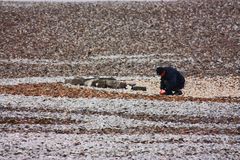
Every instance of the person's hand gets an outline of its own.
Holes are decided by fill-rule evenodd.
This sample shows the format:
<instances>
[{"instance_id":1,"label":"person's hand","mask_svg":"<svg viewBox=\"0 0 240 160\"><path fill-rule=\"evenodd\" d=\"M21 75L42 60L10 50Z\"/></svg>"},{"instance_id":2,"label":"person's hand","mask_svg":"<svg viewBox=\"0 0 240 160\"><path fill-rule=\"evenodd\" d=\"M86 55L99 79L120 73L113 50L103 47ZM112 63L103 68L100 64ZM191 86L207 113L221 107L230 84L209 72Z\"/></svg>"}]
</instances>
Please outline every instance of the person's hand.
<instances>
[{"instance_id":1,"label":"person's hand","mask_svg":"<svg viewBox=\"0 0 240 160\"><path fill-rule=\"evenodd\" d=\"M164 89L160 89L160 95L165 95L166 93L166 91Z\"/></svg>"}]
</instances>

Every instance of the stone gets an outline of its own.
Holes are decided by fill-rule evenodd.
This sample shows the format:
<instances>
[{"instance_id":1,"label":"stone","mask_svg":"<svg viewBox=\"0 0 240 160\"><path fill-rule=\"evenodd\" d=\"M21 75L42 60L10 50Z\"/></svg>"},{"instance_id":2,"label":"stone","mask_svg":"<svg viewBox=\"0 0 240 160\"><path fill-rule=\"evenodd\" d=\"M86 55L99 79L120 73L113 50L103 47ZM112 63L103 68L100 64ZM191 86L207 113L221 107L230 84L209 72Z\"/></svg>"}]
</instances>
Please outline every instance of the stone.
<instances>
[{"instance_id":1,"label":"stone","mask_svg":"<svg viewBox=\"0 0 240 160\"><path fill-rule=\"evenodd\" d=\"M115 78L111 77L102 77L97 79L101 80L117 80Z\"/></svg>"},{"instance_id":2,"label":"stone","mask_svg":"<svg viewBox=\"0 0 240 160\"><path fill-rule=\"evenodd\" d=\"M133 85L132 90L139 91L146 91L147 90L146 87L138 86L134 86Z\"/></svg>"},{"instance_id":3,"label":"stone","mask_svg":"<svg viewBox=\"0 0 240 160\"><path fill-rule=\"evenodd\" d=\"M96 87L103 88L107 88L106 81L107 80L103 80L97 79L99 80L95 80L93 83L93 86Z\"/></svg>"},{"instance_id":4,"label":"stone","mask_svg":"<svg viewBox=\"0 0 240 160\"><path fill-rule=\"evenodd\" d=\"M132 87L137 84L128 84L127 83L119 81L112 77L101 78L95 77L97 78L88 78L78 77L80 78L69 79L65 80L65 83L69 83L73 85L81 85L101 88L105 88L122 89L126 89L127 87L127 85L130 85Z\"/></svg>"},{"instance_id":5,"label":"stone","mask_svg":"<svg viewBox=\"0 0 240 160\"><path fill-rule=\"evenodd\" d=\"M69 79L65 80L65 83L68 83L74 85L84 85L84 83L88 80L86 79L85 79L81 77L79 78Z\"/></svg>"},{"instance_id":6,"label":"stone","mask_svg":"<svg viewBox=\"0 0 240 160\"><path fill-rule=\"evenodd\" d=\"M106 84L108 88L112 88L119 89L126 88L127 86L128 85L124 82L119 81L115 80L106 80Z\"/></svg>"},{"instance_id":7,"label":"stone","mask_svg":"<svg viewBox=\"0 0 240 160\"><path fill-rule=\"evenodd\" d=\"M91 86L102 88L110 88L117 89L126 88L127 84L126 83L115 80L107 80L99 79L94 81L93 81Z\"/></svg>"}]
</instances>

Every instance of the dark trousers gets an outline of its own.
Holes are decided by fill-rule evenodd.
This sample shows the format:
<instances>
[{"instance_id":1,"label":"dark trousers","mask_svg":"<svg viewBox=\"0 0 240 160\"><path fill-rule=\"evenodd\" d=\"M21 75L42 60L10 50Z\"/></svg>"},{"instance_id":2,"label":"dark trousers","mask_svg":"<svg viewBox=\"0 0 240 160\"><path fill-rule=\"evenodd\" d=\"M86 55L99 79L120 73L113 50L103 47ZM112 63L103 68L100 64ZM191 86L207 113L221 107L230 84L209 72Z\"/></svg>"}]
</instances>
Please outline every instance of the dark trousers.
<instances>
[{"instance_id":1,"label":"dark trousers","mask_svg":"<svg viewBox=\"0 0 240 160\"><path fill-rule=\"evenodd\" d=\"M181 89L183 89L185 84L184 83L180 83L175 86L173 86L173 87L168 89L167 91L166 88L167 90L168 82L163 82L161 88L165 89L166 91L166 94L169 95L178 94L182 94ZM174 90L174 94L173 92Z\"/></svg>"}]
</instances>

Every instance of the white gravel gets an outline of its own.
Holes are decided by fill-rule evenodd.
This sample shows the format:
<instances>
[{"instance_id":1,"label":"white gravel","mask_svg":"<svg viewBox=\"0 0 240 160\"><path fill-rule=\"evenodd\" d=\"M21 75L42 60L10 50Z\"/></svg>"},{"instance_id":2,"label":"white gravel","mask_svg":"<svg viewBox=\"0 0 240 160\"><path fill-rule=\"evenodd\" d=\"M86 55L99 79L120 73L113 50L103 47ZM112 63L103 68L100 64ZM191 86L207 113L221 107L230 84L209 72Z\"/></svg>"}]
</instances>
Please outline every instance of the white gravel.
<instances>
[{"instance_id":1,"label":"white gravel","mask_svg":"<svg viewBox=\"0 0 240 160\"><path fill-rule=\"evenodd\" d=\"M198 128L203 130L210 129L216 130L231 129L235 130L239 127L240 123L208 123L196 122L198 123L184 122L152 121L134 119L118 116L122 114L136 115L140 113L151 116L172 115L200 116L215 117L235 117L240 115L240 105L236 103L213 103L179 102L151 101L144 100L102 99L95 98L91 99L81 98L56 98L41 96L2 95L0 97L1 118L29 118L38 119L51 118L58 122L58 120L75 120L76 123L62 124L31 124L26 123L18 124L11 124L5 123L0 125L0 159L6 160L25 159L109 159L208 159L237 159L240 155L240 135L216 134L203 135L191 134L151 134L147 132L143 134L128 134L128 131L123 134L116 133L104 134L76 134L82 130L89 131L93 129L102 129L107 128L124 130L130 127L161 127L166 128L171 127L181 131L181 127L188 128ZM81 114L81 111L91 111L96 114ZM70 130L71 134L63 133ZM52 113L47 110L57 110ZM55 133L57 131L64 132L60 134ZM6 108L11 108L11 110L3 110ZM30 130L36 130L31 134ZM109 113L109 115L104 115L104 113ZM61 109L63 112L57 112Z\"/></svg>"},{"instance_id":2,"label":"white gravel","mask_svg":"<svg viewBox=\"0 0 240 160\"><path fill-rule=\"evenodd\" d=\"M26 77L24 78L8 78L0 79L0 85L12 85L25 84L29 84L46 83L63 82L64 82L66 78L67 77ZM68 77L70 79L74 77Z\"/></svg>"},{"instance_id":3,"label":"white gravel","mask_svg":"<svg viewBox=\"0 0 240 160\"><path fill-rule=\"evenodd\" d=\"M183 102L174 102L142 100L106 99L94 98L90 99L84 98L77 98L37 96L31 96L0 94L0 116L2 123L0 126L0 159L6 160L27 159L59 159L120 159L223 159L221 160L230 159L237 160L240 156L240 136L236 134L240 127L240 123L228 121L221 122L222 118L228 118L239 117L240 113L240 103L193 102L189 101ZM74 78L72 77L32 77L34 78L4 79L0 80L0 85L12 85L28 83L42 83L63 82L67 78ZM140 84L151 84L153 90L155 85L159 84L157 77L117 77L122 80L134 81ZM151 129L158 127L163 128L173 128L176 134L139 132L145 127ZM188 129L209 130L218 131L218 134L210 133L205 134L193 133L178 134L183 128ZM170 119L150 120L144 119L144 116L171 116L175 121ZM215 123L214 121L205 122L201 120L194 122L190 122L193 117L201 117L207 119L219 119L221 121ZM123 131L123 133L114 132L105 134L96 134L95 130L100 131L103 129L114 129ZM50 119L49 123L43 124L30 120L47 120ZM129 134L128 128L135 128L136 132ZM16 120L16 124L6 121L11 119ZM234 131L234 134L226 133L227 130ZM180 121L179 116L187 116ZM142 118L136 115L143 115ZM196 82L192 80L192 85ZM85 134L88 130L90 134Z\"/></svg>"},{"instance_id":4,"label":"white gravel","mask_svg":"<svg viewBox=\"0 0 240 160\"><path fill-rule=\"evenodd\" d=\"M40 159L77 159L223 159L238 159L239 155L240 145L238 144L231 144L231 142L238 140L239 143L239 136L235 136L231 137L222 135L207 136L191 135L154 135L150 134L140 135L100 135L96 134L86 135L87 134L79 135L59 134L46 133L48 134L40 133L31 134L33 133L23 134L19 133L9 134L2 133L0 141L0 158L3 159Z\"/></svg>"},{"instance_id":5,"label":"white gravel","mask_svg":"<svg viewBox=\"0 0 240 160\"><path fill-rule=\"evenodd\" d=\"M155 64L159 62L160 61L165 61L178 63L183 62L187 62L192 61L190 62L194 63L194 60L190 57L179 57L174 54L166 53L161 54L161 56L167 56L160 58L158 54L142 55L124 55L118 54L102 56L91 56L87 57L89 58L88 60L72 61L67 60L39 59L32 59L14 58L4 59L0 59L0 62L12 64L13 63L22 64L26 64L31 65L29 64L46 65L80 65L93 64L91 63L97 64L101 63L99 64L115 61L119 61L124 60L125 63L144 63L149 62L147 63Z\"/></svg>"},{"instance_id":6,"label":"white gravel","mask_svg":"<svg viewBox=\"0 0 240 160\"><path fill-rule=\"evenodd\" d=\"M117 113L121 112L134 114L143 113L153 115L181 115L204 116L209 116L214 117L225 116L229 117L234 116L240 116L240 105L237 103L227 103L205 102L200 103L196 102L171 102L159 101L137 100L109 99L102 99L94 98L90 99L82 98L55 98L40 96L32 96L10 95L0 95L0 101L3 106L9 105L13 107L17 107L20 108L24 107L31 108L46 108L46 107L54 109L65 109L67 113L75 109L83 110L86 109L100 112L105 111Z\"/></svg>"},{"instance_id":7,"label":"white gravel","mask_svg":"<svg viewBox=\"0 0 240 160\"><path fill-rule=\"evenodd\" d=\"M0 160L37 159L43 160L54 159L60 160L73 159L139 159L217 159L224 160L228 159L239 160L240 154L240 137L239 132L240 126L240 122L232 121L232 118L239 118L240 112L240 103L234 103L192 102L191 101L181 102L174 102L139 100L109 99L104 99L94 98L90 99L82 98L57 98L42 96L32 96L0 94ZM205 98L222 97L240 97L240 76L234 76L230 75L227 77L220 76L212 77L186 77L186 86L183 91L185 97L201 97ZM191 58L166 53L163 59L153 54L147 56L141 55L132 56L112 55L89 57L89 61L78 62L43 59L36 60L26 59L0 59L0 62L6 63L50 65L62 65L66 64L73 65L95 63L102 63L115 61L123 58L128 63L142 63L155 64L160 61L177 63L190 62L194 64L195 60ZM127 90L119 90L103 89L109 91L124 92L140 94L156 95L159 91L159 77L114 77L114 78L147 87L147 92L135 92ZM0 85L32 84L61 82L74 77L27 77L25 78L16 78L0 79ZM1 5L17 7L36 5L28 3L10 3L5 1L34 1L32 0L1 0ZM97 0L34 0L37 1L68 2L94 2ZM149 130L144 131L144 127L155 130L156 126L164 130L156 133ZM169 116L169 117L156 120L144 119L148 116L153 117ZM116 130L119 129L124 132L112 132L106 133L102 131L104 129ZM234 68L233 64L226 63L225 68ZM128 129L135 127L136 132L128 133ZM169 134L163 129L173 129L171 133L176 134ZM198 132L191 132L189 128L201 130ZM175 1L173 0L149 0L152 1ZM210 68L214 70L215 64L210 64ZM192 120L197 117L201 118L197 121ZM210 121L211 119L219 120L219 122ZM74 86L66 85L66 87L80 87ZM218 62L223 63L221 57ZM185 129L189 132L180 132ZM126 0L116 0L119 1L128 1ZM138 1L147 1L145 0L135 0ZM100 132L93 132L96 130ZM220 121L225 118L226 120Z\"/></svg>"},{"instance_id":8,"label":"white gravel","mask_svg":"<svg viewBox=\"0 0 240 160\"><path fill-rule=\"evenodd\" d=\"M73 120L77 122L84 122L79 124L73 125L47 125L41 126L42 128L51 129L73 129L84 128L88 130L94 129L113 128L119 128L124 129L132 127L168 127L181 128L186 127L190 128L196 127L204 129L204 128L209 129L233 129L239 127L240 127L240 124L231 124L231 122L228 124L206 123L200 123L192 124L181 122L175 122L177 123L172 122L160 121L158 122L143 120L128 119L124 118L114 115L110 116L100 115L85 115L73 114L61 113L63 114L55 113L46 113L24 112L11 112L7 111L9 112L2 112L1 114L1 118L33 118L37 119L50 118L55 119L53 118L64 119L69 119ZM13 125L8 127L8 129L13 129L19 126L20 125ZM6 127L6 125L0 125L0 129ZM29 125L27 129L31 128ZM25 127L18 127L21 128L27 128Z\"/></svg>"},{"instance_id":9,"label":"white gravel","mask_svg":"<svg viewBox=\"0 0 240 160\"><path fill-rule=\"evenodd\" d=\"M10 1L23 2L95 2L104 1L102 2L107 1L116 1L114 2L119 1L178 1L176 0L1 0L6 2Z\"/></svg>"}]
</instances>

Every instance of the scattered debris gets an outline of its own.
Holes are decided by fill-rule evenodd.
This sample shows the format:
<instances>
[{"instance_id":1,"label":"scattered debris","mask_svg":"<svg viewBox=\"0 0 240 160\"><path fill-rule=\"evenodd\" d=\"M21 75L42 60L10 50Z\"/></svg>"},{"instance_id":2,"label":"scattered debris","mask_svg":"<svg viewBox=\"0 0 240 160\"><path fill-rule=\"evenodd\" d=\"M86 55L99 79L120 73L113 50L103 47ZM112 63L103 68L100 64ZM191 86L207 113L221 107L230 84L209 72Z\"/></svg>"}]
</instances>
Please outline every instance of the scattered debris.
<instances>
[{"instance_id":1,"label":"scattered debris","mask_svg":"<svg viewBox=\"0 0 240 160\"><path fill-rule=\"evenodd\" d=\"M140 91L146 91L147 89L146 87L140 86L136 86L136 84L129 83L128 85L126 82L124 82L120 81L112 77L103 77L105 78L99 77L87 78L81 77L77 77L73 79L69 79L65 80L65 83L68 84L68 83L72 85L76 85L92 87L104 88L121 89L126 89L130 87L131 90Z\"/></svg>"}]
</instances>

